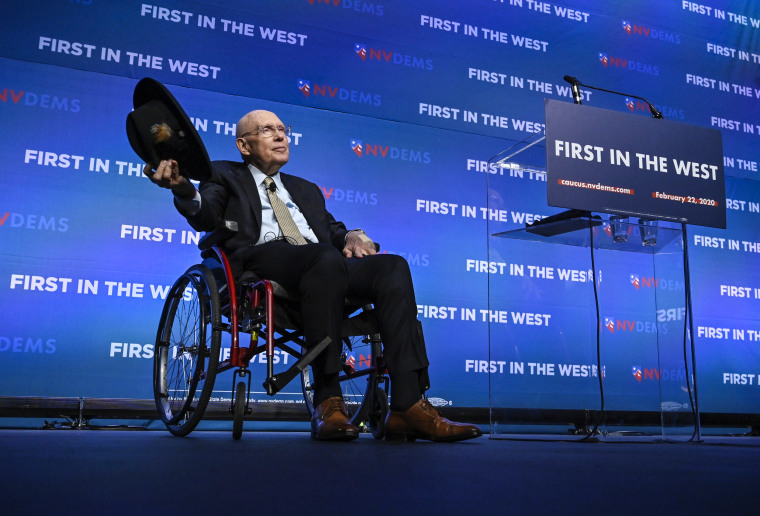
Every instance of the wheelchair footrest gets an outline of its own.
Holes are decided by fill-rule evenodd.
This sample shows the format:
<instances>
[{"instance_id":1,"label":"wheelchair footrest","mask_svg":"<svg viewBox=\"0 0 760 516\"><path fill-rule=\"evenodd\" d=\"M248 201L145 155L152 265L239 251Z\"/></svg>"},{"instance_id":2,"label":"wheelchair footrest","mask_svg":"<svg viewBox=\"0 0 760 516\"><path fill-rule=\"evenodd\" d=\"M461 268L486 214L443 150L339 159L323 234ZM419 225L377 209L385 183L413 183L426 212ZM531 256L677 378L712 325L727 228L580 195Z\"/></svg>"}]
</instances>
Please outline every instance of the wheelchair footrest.
<instances>
[{"instance_id":1,"label":"wheelchair footrest","mask_svg":"<svg viewBox=\"0 0 760 516\"><path fill-rule=\"evenodd\" d=\"M267 378L263 385L268 395L273 396L283 388L298 375L302 373L316 357L333 342L328 336L323 341L307 351L304 355L289 368L285 371Z\"/></svg>"}]
</instances>

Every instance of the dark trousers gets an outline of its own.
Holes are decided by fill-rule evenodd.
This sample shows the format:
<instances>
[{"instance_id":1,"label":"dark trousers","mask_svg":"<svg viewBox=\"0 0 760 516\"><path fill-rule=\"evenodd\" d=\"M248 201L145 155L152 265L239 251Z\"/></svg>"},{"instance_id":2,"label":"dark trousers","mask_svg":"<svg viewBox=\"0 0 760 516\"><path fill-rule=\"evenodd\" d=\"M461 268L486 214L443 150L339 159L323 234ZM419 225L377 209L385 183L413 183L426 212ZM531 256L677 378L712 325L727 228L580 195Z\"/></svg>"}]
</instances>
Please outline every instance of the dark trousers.
<instances>
[{"instance_id":1,"label":"dark trousers","mask_svg":"<svg viewBox=\"0 0 760 516\"><path fill-rule=\"evenodd\" d=\"M340 370L341 326L344 316L344 301L346 297L367 298L373 302L383 341L385 361L391 376L417 371L426 371L429 362L417 317L417 308L411 275L407 261L398 255L379 254L357 258L345 258L333 245L320 243L298 246L279 240L251 247L243 258L243 267L263 277L277 282L290 292L300 296L304 335L308 346L318 343L328 336L335 343L312 364L316 374L336 373Z\"/></svg>"}]
</instances>

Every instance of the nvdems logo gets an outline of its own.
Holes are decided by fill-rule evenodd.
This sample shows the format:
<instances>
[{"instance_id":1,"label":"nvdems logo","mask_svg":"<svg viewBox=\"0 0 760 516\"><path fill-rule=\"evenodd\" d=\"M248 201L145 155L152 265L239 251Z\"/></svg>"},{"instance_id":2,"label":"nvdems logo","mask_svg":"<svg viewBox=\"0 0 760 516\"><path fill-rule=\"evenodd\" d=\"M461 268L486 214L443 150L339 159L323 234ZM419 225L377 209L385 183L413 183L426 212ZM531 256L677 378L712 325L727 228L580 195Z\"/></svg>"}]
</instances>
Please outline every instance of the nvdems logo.
<instances>
[{"instance_id":1,"label":"nvdems logo","mask_svg":"<svg viewBox=\"0 0 760 516\"><path fill-rule=\"evenodd\" d=\"M31 230L41 230L57 232L65 232L69 230L69 220L67 218L37 214L27 214L10 212L0 213L0 227L5 228L19 228Z\"/></svg>"},{"instance_id":2,"label":"nvdems logo","mask_svg":"<svg viewBox=\"0 0 760 516\"><path fill-rule=\"evenodd\" d=\"M56 352L57 348L56 339L50 338L46 339L37 337L18 337L0 336L0 353L6 352L13 353L29 353L52 354Z\"/></svg>"},{"instance_id":3,"label":"nvdems logo","mask_svg":"<svg viewBox=\"0 0 760 516\"><path fill-rule=\"evenodd\" d=\"M644 333L651 334L660 333L667 334L668 330L666 326L655 322L630 320L624 319L619 319L612 317L605 317L603 321L603 326L612 334L617 332L621 332L624 334L639 334Z\"/></svg>"},{"instance_id":4,"label":"nvdems logo","mask_svg":"<svg viewBox=\"0 0 760 516\"><path fill-rule=\"evenodd\" d=\"M606 68L620 68L639 73L655 76L659 76L660 72L658 66L629 59L617 56L612 56L604 52L598 52L598 61Z\"/></svg>"},{"instance_id":5,"label":"nvdems logo","mask_svg":"<svg viewBox=\"0 0 760 516\"><path fill-rule=\"evenodd\" d=\"M338 86L314 83L309 80L299 79L297 82L297 87L305 97L322 97L328 100L339 102L347 102L355 104L361 104L379 107L383 104L381 95L368 92L364 92L345 88Z\"/></svg>"},{"instance_id":6,"label":"nvdems logo","mask_svg":"<svg viewBox=\"0 0 760 516\"><path fill-rule=\"evenodd\" d=\"M630 36L637 36L649 38L673 44L680 45L681 42L679 34L654 29L650 27L641 25L634 24L628 21L624 20L622 22L622 29Z\"/></svg>"},{"instance_id":7,"label":"nvdems logo","mask_svg":"<svg viewBox=\"0 0 760 516\"><path fill-rule=\"evenodd\" d=\"M667 106L663 106L655 104L655 107L662 113L664 118L674 120L681 120L685 119L685 115L683 109L680 109ZM630 99L626 97L624 102L629 111L634 112L642 112L651 115L652 113L648 103L635 99Z\"/></svg>"},{"instance_id":8,"label":"nvdems logo","mask_svg":"<svg viewBox=\"0 0 760 516\"><path fill-rule=\"evenodd\" d=\"M359 191L353 190L345 190L340 188L321 186L320 188L326 200L332 200L340 202L344 202L358 204L362 204L374 206L378 204L378 194L374 192Z\"/></svg>"},{"instance_id":9,"label":"nvdems logo","mask_svg":"<svg viewBox=\"0 0 760 516\"><path fill-rule=\"evenodd\" d=\"M384 6L381 4L370 2L363 0L306 0L313 6L322 5L326 7L342 8L344 10L348 10L360 13L377 16L384 16Z\"/></svg>"},{"instance_id":10,"label":"nvdems logo","mask_svg":"<svg viewBox=\"0 0 760 516\"><path fill-rule=\"evenodd\" d=\"M310 81L302 80L298 80L298 88L307 98L310 96L311 92L311 85Z\"/></svg>"},{"instance_id":11,"label":"nvdems logo","mask_svg":"<svg viewBox=\"0 0 760 516\"><path fill-rule=\"evenodd\" d=\"M358 157L367 156L405 161L424 164L428 164L432 161L430 152L415 149L403 148L387 145L366 143L362 140L358 139L350 139L350 148Z\"/></svg>"},{"instance_id":12,"label":"nvdems logo","mask_svg":"<svg viewBox=\"0 0 760 516\"><path fill-rule=\"evenodd\" d=\"M363 152L363 142L360 140L352 139L350 144L351 148L357 155L357 156L361 157Z\"/></svg>"},{"instance_id":13,"label":"nvdems logo","mask_svg":"<svg viewBox=\"0 0 760 516\"><path fill-rule=\"evenodd\" d=\"M686 382L686 371L683 367L676 369L661 369L656 367L650 368L643 368L637 364L632 367L632 376L640 383L643 381L659 381ZM668 404L667 410L675 410L681 408L688 408L688 404L682 404L678 403L676 407L672 404L675 402L662 402Z\"/></svg>"},{"instance_id":14,"label":"nvdems logo","mask_svg":"<svg viewBox=\"0 0 760 516\"><path fill-rule=\"evenodd\" d=\"M432 59L405 54L384 49L368 48L365 44L359 43L355 43L353 49L355 54L364 61L376 61L380 63L384 63L431 71L433 70L433 63Z\"/></svg>"},{"instance_id":15,"label":"nvdems logo","mask_svg":"<svg viewBox=\"0 0 760 516\"><path fill-rule=\"evenodd\" d=\"M4 104L12 104L47 109L77 113L81 110L80 100L79 99L45 93L35 93L30 91L18 90L3 88L0 92L0 100Z\"/></svg>"},{"instance_id":16,"label":"nvdems logo","mask_svg":"<svg viewBox=\"0 0 760 516\"><path fill-rule=\"evenodd\" d=\"M630 284L638 290L646 288L673 291L682 291L684 288L684 282L679 280L670 280L665 278L650 276L645 276L633 273L629 275Z\"/></svg>"}]
</instances>

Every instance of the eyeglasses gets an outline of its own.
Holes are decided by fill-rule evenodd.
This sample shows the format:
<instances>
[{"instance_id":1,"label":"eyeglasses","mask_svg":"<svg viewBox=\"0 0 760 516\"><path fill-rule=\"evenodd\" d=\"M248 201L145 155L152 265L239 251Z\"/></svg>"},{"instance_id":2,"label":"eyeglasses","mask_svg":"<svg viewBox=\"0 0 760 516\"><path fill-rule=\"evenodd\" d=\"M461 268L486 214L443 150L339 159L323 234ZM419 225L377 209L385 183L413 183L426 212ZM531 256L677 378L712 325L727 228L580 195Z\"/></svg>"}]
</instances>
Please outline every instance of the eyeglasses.
<instances>
[{"instance_id":1,"label":"eyeglasses","mask_svg":"<svg viewBox=\"0 0 760 516\"><path fill-rule=\"evenodd\" d=\"M263 137L272 137L277 132L282 132L286 136L290 136L291 132L291 126L276 126L266 125L264 126L258 126L255 130L247 132L240 136L240 139L250 134L258 134Z\"/></svg>"}]
</instances>

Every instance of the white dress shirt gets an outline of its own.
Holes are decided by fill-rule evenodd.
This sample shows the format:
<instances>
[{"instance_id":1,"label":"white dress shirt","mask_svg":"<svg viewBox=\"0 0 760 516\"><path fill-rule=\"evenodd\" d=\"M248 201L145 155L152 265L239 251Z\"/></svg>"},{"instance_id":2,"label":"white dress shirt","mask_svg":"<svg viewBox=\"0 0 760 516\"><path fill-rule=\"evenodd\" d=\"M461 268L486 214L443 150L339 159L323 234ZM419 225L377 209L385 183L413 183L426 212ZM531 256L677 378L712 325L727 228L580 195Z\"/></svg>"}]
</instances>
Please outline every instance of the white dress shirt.
<instances>
[{"instance_id":1,"label":"white dress shirt","mask_svg":"<svg viewBox=\"0 0 760 516\"><path fill-rule=\"evenodd\" d=\"M256 245L275 240L283 235L270 203L264 182L267 176L251 164L247 165L251 172L257 187L262 208L262 220L260 237ZM286 205L301 234L310 242L315 243L319 241L282 182L278 171L272 178L277 186L276 194ZM191 215L197 214L200 210L202 199L200 193L197 189L194 199L184 200L175 196L178 205Z\"/></svg>"},{"instance_id":2,"label":"white dress shirt","mask_svg":"<svg viewBox=\"0 0 760 516\"><path fill-rule=\"evenodd\" d=\"M262 222L260 235L257 245L273 240L282 236L282 232L272 209L264 182L267 176L255 167L249 164L248 167L252 174L257 186L262 207ZM287 190L282 183L279 171L271 177L277 186L276 194L286 205L301 234L310 242L316 243L318 240L305 218Z\"/></svg>"}]
</instances>

